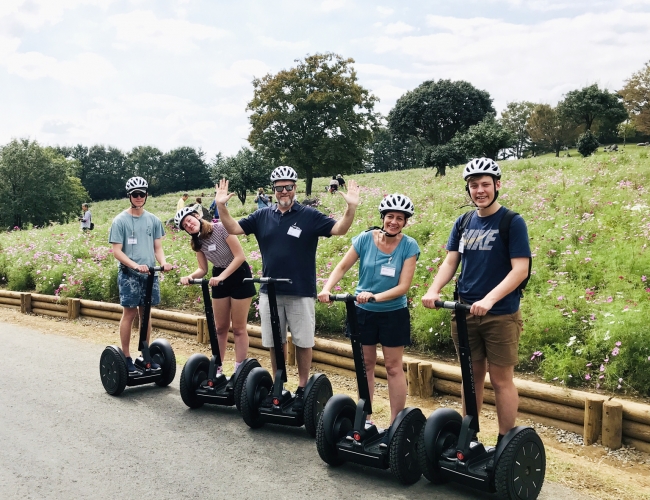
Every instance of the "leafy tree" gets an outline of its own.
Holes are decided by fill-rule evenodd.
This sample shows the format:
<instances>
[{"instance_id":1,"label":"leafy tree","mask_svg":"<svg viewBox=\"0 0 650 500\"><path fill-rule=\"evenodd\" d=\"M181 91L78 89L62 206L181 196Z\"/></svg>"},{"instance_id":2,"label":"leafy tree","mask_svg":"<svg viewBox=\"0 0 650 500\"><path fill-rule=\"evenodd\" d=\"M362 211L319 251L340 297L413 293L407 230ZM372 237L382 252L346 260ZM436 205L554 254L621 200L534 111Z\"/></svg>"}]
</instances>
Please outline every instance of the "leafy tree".
<instances>
[{"instance_id":1,"label":"leafy tree","mask_svg":"<svg viewBox=\"0 0 650 500\"><path fill-rule=\"evenodd\" d=\"M159 191L161 194L175 191L187 191L198 188L204 188L211 184L208 166L204 160L205 153L199 149L198 151L191 147L180 147L164 154L161 161L161 165L160 174L157 181Z\"/></svg>"},{"instance_id":2,"label":"leafy tree","mask_svg":"<svg viewBox=\"0 0 650 500\"><path fill-rule=\"evenodd\" d=\"M630 113L637 131L646 134L650 134L650 61L648 61L642 69L635 73L625 82L625 86L619 92L623 99L624 105Z\"/></svg>"},{"instance_id":3,"label":"leafy tree","mask_svg":"<svg viewBox=\"0 0 650 500\"><path fill-rule=\"evenodd\" d=\"M41 147L37 142L26 139L12 141L0 149L0 220L2 225L22 228L27 224L42 226L51 221L63 223L78 216L81 204L88 199L88 194L82 186L80 180L69 175L70 163L54 149Z\"/></svg>"},{"instance_id":4,"label":"leafy tree","mask_svg":"<svg viewBox=\"0 0 650 500\"><path fill-rule=\"evenodd\" d=\"M426 148L424 155L426 165L436 169L436 176L442 176L446 175L446 167L449 166L459 165L467 162L470 156L465 146L463 139L464 134L457 134L454 138L445 144L433 147Z\"/></svg>"},{"instance_id":5,"label":"leafy tree","mask_svg":"<svg viewBox=\"0 0 650 500\"><path fill-rule=\"evenodd\" d=\"M398 137L392 134L388 128L382 126L374 130L372 143L370 145L372 156L368 168L373 171L378 172L412 169L424 166L423 163L423 156L424 150L414 137Z\"/></svg>"},{"instance_id":6,"label":"leafy tree","mask_svg":"<svg viewBox=\"0 0 650 500\"><path fill-rule=\"evenodd\" d=\"M220 153L218 153L212 163L211 170L212 181L216 183L222 178L228 179L229 183L229 189L236 193L242 204L244 204L246 199L247 193L261 187L268 186L270 182L270 176L274 166L259 153L243 147L235 156L229 157L225 157Z\"/></svg>"},{"instance_id":7,"label":"leafy tree","mask_svg":"<svg viewBox=\"0 0 650 500\"><path fill-rule=\"evenodd\" d=\"M501 123L505 129L509 130L515 136L515 141L513 146L515 158L522 158L530 143L530 137L526 127L527 122L535 107L535 103L525 101L513 102L507 103L506 108L502 113L501 119Z\"/></svg>"},{"instance_id":8,"label":"leafy tree","mask_svg":"<svg viewBox=\"0 0 650 500\"><path fill-rule=\"evenodd\" d=\"M572 144L575 140L577 136L577 130L574 122L568 118L558 109L546 104L540 104L535 107L527 123L527 130L532 140L537 146L543 150L555 151L556 157L559 157L559 151L565 146Z\"/></svg>"},{"instance_id":9,"label":"leafy tree","mask_svg":"<svg viewBox=\"0 0 650 500\"><path fill-rule=\"evenodd\" d=\"M164 155L158 148L150 146L137 146L130 151L126 156L127 165L127 169L130 175L135 175L140 176L147 180L149 187L150 194L158 194L159 190L159 182L162 172L163 159Z\"/></svg>"},{"instance_id":10,"label":"leafy tree","mask_svg":"<svg viewBox=\"0 0 650 500\"><path fill-rule=\"evenodd\" d=\"M489 113L484 120L477 124L470 127L462 136L458 137L469 157L487 157L496 160L499 152L504 149L512 147L516 139L513 133L504 127L498 122L493 114Z\"/></svg>"},{"instance_id":11,"label":"leafy tree","mask_svg":"<svg viewBox=\"0 0 650 500\"><path fill-rule=\"evenodd\" d=\"M558 104L564 115L574 121L575 125L584 125L586 130L591 130L593 125L602 126L606 124L615 129L616 125L629 117L619 95L610 93L607 89L600 90L597 84L593 84L582 89L569 92L565 97L564 101Z\"/></svg>"},{"instance_id":12,"label":"leafy tree","mask_svg":"<svg viewBox=\"0 0 650 500\"><path fill-rule=\"evenodd\" d=\"M591 130L587 130L582 134L581 134L577 141L577 148L579 153L584 157L590 156L594 152L598 149L599 143L596 137Z\"/></svg>"},{"instance_id":13,"label":"leafy tree","mask_svg":"<svg viewBox=\"0 0 650 500\"><path fill-rule=\"evenodd\" d=\"M113 147L106 147L102 145L94 145L88 149L87 157L80 160L82 166L84 178L82 182L85 188L93 200L100 200L122 198L125 194L125 181L130 177L127 166L125 154L117 148Z\"/></svg>"},{"instance_id":14,"label":"leafy tree","mask_svg":"<svg viewBox=\"0 0 650 500\"><path fill-rule=\"evenodd\" d=\"M307 196L311 194L312 180L315 175L326 176L342 172L351 172L361 169L367 154L367 147L372 137L372 128L376 126L377 118L373 110L376 98L357 83L357 74L351 65L354 61L332 53L309 55L303 61L297 60L297 67L253 79L254 95L246 108L253 112L249 119L252 127L248 140L255 149L278 164L288 164L295 168L301 176L305 175Z\"/></svg>"},{"instance_id":15,"label":"leafy tree","mask_svg":"<svg viewBox=\"0 0 650 500\"><path fill-rule=\"evenodd\" d=\"M634 136L636 132L636 127L634 122L628 119L624 122L620 123L617 128L617 135L623 139L623 147L626 143L626 139Z\"/></svg>"}]
</instances>

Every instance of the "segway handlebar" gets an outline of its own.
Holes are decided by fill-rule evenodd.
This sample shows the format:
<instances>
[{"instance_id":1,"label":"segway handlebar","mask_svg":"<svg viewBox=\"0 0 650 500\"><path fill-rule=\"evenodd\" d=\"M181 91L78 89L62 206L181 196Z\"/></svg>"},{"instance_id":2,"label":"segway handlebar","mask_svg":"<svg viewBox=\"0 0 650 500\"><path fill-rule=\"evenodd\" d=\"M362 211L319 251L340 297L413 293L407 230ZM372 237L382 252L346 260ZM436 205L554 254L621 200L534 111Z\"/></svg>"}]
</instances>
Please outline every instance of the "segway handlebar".
<instances>
[{"instance_id":1,"label":"segway handlebar","mask_svg":"<svg viewBox=\"0 0 650 500\"><path fill-rule=\"evenodd\" d=\"M463 304L459 302L451 301L435 301L435 306L441 308L456 310L464 309L464 310L468 311L471 309L471 305Z\"/></svg>"},{"instance_id":2,"label":"segway handlebar","mask_svg":"<svg viewBox=\"0 0 650 500\"><path fill-rule=\"evenodd\" d=\"M198 278L200 279L189 279L188 282L189 284L198 285L203 285L203 283L209 283L209 280L207 279L202 279ZM218 285L222 285L224 281L220 281Z\"/></svg>"},{"instance_id":3,"label":"segway handlebar","mask_svg":"<svg viewBox=\"0 0 650 500\"><path fill-rule=\"evenodd\" d=\"M356 295L349 294L345 293L347 294L341 294L329 295L329 299L331 302L335 301L352 302L356 301L357 297ZM375 297L371 297L368 302L375 302Z\"/></svg>"},{"instance_id":4,"label":"segway handlebar","mask_svg":"<svg viewBox=\"0 0 650 500\"><path fill-rule=\"evenodd\" d=\"M163 270L163 266L150 266L149 269L149 273L152 274L155 272L162 272Z\"/></svg>"},{"instance_id":5,"label":"segway handlebar","mask_svg":"<svg viewBox=\"0 0 650 500\"><path fill-rule=\"evenodd\" d=\"M259 278L244 278L242 282L249 282L266 284L267 283L285 283L292 284L292 279L281 278L261 277Z\"/></svg>"}]
</instances>

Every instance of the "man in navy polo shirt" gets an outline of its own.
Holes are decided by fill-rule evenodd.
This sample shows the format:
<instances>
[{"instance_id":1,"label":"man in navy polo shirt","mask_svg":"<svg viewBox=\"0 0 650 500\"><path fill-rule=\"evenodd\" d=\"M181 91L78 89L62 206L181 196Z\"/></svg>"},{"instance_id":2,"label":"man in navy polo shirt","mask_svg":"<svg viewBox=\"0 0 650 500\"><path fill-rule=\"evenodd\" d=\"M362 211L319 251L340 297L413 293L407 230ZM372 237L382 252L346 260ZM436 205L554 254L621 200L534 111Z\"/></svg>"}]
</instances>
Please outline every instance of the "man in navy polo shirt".
<instances>
[{"instance_id":1,"label":"man in navy polo shirt","mask_svg":"<svg viewBox=\"0 0 650 500\"><path fill-rule=\"evenodd\" d=\"M352 223L359 200L359 188L355 181L349 181L347 193L339 192L348 205L343 216L338 222L311 207L301 205L296 200L296 182L298 177L293 167L281 166L272 171L271 178L276 194L277 205L258 210L238 222L233 219L225 204L235 193L228 193L228 181L221 179L215 198L222 223L229 233L234 235L255 234L263 259L263 275L275 278L290 278L293 284L277 283L276 288L282 338L286 357L286 338L287 326L291 329L293 342L295 346L299 375L299 383L294 404L295 411L302 411L304 388L308 379L311 366L315 326L316 270L316 251L319 237L346 234ZM265 284L260 289L259 309L262 322L262 345L271 349L271 361L274 375L276 370L271 328L269 304Z\"/></svg>"}]
</instances>

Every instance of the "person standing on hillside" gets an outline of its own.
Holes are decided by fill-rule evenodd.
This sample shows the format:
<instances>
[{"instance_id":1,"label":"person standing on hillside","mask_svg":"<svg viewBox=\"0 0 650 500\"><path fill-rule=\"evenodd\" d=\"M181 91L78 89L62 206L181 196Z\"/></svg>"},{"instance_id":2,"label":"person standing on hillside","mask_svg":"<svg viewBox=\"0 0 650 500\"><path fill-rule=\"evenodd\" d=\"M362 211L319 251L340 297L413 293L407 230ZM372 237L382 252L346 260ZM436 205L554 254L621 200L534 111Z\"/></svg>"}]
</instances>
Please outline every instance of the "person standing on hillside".
<instances>
[{"instance_id":1,"label":"person standing on hillside","mask_svg":"<svg viewBox=\"0 0 650 500\"><path fill-rule=\"evenodd\" d=\"M276 284L277 300L283 344L286 356L286 341L287 325L290 329L296 352L299 376L299 383L293 407L297 413L303 410L304 389L308 379L311 366L315 329L316 265L316 251L319 237L346 234L352 224L359 200L359 188L354 181L350 181L349 193L341 193L347 203L343 217L336 221L317 210L300 204L296 199L297 174L293 168L281 165L272 172L271 179L276 196L277 204L257 211L236 222L229 213L226 203L236 193L228 193L228 181L224 179L220 181L215 199L218 205L221 221L230 235L255 234L262 256L264 276L276 278L290 278L293 284L283 283ZM264 346L270 348L273 373L276 371L268 297L265 284L260 289L259 308L262 325L262 341Z\"/></svg>"},{"instance_id":2,"label":"person standing on hillside","mask_svg":"<svg viewBox=\"0 0 650 500\"><path fill-rule=\"evenodd\" d=\"M155 266L156 259L166 272L173 267L166 262L161 240L165 233L162 222L154 215L143 209L147 199L148 182L141 177L131 177L126 184L126 190L131 206L116 216L111 225L109 235L109 241L112 245L112 253L119 263L118 282L120 301L123 311L119 327L122 350L127 360L127 368L130 373L138 371L133 362L130 352L131 329L135 315L139 313L141 323L145 298L147 277L149 273L149 268ZM160 302L160 290L158 276L155 275L151 303L153 307ZM151 332L151 320L148 324L147 340L149 344ZM156 369L160 366L152 362L152 368Z\"/></svg>"},{"instance_id":3,"label":"person standing on hillside","mask_svg":"<svg viewBox=\"0 0 650 500\"><path fill-rule=\"evenodd\" d=\"M91 230L92 216L87 203L82 203L82 215L79 219L81 226L82 231L87 231Z\"/></svg>"},{"instance_id":4,"label":"person standing on hillside","mask_svg":"<svg viewBox=\"0 0 650 500\"><path fill-rule=\"evenodd\" d=\"M177 212L183 208L184 208L185 204L186 201L189 197L188 193L184 193L179 199L177 203L176 212Z\"/></svg>"},{"instance_id":5,"label":"person standing on hillside","mask_svg":"<svg viewBox=\"0 0 650 500\"><path fill-rule=\"evenodd\" d=\"M465 188L476 208L461 234L462 216L456 220L447 243L447 255L427 292L422 298L422 304L428 308L435 308L435 301L440 300L441 290L453 277L462 261L462 271L458 281L458 300L471 306L467 320L478 411L480 412L483 401L484 380L488 371L495 394L499 430L498 443L505 434L515 426L518 406L518 394L514 382L514 368L518 362L518 344L523 325L520 309L520 284L527 278L531 256L526 224L521 216L517 215L511 220L508 247L504 246L498 227L507 210L496 201L501 184L501 171L497 163L488 158L475 158L464 167L463 177L466 184ZM457 325L452 314L452 335L458 353ZM449 458L456 457L454 449Z\"/></svg>"}]
</instances>

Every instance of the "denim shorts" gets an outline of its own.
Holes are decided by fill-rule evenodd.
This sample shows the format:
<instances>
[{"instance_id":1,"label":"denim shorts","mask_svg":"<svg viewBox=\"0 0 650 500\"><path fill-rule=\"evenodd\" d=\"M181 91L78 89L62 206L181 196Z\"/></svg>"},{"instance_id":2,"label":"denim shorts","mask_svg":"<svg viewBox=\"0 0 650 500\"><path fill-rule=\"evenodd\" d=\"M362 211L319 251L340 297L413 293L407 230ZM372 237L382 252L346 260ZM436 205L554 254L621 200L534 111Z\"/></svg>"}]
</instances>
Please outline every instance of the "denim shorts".
<instances>
[{"instance_id":1,"label":"denim shorts","mask_svg":"<svg viewBox=\"0 0 650 500\"><path fill-rule=\"evenodd\" d=\"M133 308L145 305L146 286L148 275L130 270L121 270L118 273L118 286L120 298L120 304L122 307ZM160 289L158 276L154 276L151 305L154 306L160 304Z\"/></svg>"}]
</instances>

